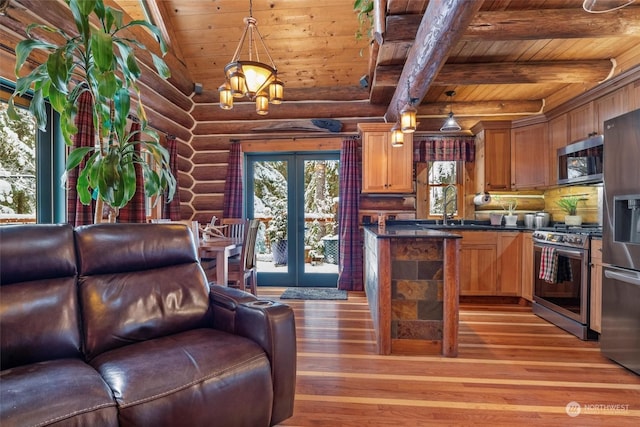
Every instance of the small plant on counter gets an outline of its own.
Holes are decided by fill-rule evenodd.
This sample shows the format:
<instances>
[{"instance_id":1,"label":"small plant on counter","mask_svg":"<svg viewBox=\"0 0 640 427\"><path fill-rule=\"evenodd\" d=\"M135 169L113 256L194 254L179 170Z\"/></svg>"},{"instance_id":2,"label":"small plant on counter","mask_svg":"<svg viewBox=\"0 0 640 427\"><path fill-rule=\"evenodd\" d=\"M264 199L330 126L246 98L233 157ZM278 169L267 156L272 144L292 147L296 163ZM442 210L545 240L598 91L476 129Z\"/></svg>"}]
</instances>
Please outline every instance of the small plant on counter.
<instances>
[{"instance_id":1,"label":"small plant on counter","mask_svg":"<svg viewBox=\"0 0 640 427\"><path fill-rule=\"evenodd\" d=\"M566 196L557 201L556 204L569 215L573 216L577 214L577 206L581 199L576 196Z\"/></svg>"},{"instance_id":2,"label":"small plant on counter","mask_svg":"<svg viewBox=\"0 0 640 427\"><path fill-rule=\"evenodd\" d=\"M516 199L514 198L509 199L503 198L499 196L495 196L495 197L502 207L508 216L514 215L518 204Z\"/></svg>"}]
</instances>

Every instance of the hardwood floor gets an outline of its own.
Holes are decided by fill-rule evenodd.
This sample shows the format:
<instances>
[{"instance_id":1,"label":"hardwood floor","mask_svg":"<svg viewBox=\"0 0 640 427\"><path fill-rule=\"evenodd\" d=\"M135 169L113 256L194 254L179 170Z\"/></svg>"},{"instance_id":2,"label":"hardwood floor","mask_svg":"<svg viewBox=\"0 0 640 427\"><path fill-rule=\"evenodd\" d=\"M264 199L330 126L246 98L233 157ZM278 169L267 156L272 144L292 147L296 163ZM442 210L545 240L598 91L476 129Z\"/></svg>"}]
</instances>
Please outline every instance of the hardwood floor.
<instances>
[{"instance_id":1,"label":"hardwood floor","mask_svg":"<svg viewBox=\"0 0 640 427\"><path fill-rule=\"evenodd\" d=\"M364 293L350 293L347 301L316 301L282 300L295 310L298 348L296 398L294 416L280 425L285 426L395 426L468 425L506 426L530 425L541 426L640 426L640 378L602 356L597 342L584 342L532 314L530 308L512 305L490 306L462 304L460 318L460 345L457 359L434 356L380 356L375 353L374 334ZM278 300L284 288L259 288L260 298Z\"/></svg>"}]
</instances>

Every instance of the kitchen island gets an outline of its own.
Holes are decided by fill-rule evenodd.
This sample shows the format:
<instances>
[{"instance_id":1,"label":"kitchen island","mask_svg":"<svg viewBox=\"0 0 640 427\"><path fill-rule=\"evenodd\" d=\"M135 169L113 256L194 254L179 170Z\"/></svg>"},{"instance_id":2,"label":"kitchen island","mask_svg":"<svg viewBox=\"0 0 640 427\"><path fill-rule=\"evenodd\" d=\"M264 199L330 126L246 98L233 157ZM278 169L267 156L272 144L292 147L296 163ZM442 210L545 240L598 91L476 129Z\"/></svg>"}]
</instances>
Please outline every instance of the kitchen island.
<instances>
[{"instance_id":1,"label":"kitchen island","mask_svg":"<svg viewBox=\"0 0 640 427\"><path fill-rule=\"evenodd\" d=\"M458 345L459 273L458 253L460 236L446 231L429 229L416 225L389 225L383 230L378 230L377 226L364 227L365 284L368 303L376 335L378 354L441 354L447 357L456 357Z\"/></svg>"}]
</instances>

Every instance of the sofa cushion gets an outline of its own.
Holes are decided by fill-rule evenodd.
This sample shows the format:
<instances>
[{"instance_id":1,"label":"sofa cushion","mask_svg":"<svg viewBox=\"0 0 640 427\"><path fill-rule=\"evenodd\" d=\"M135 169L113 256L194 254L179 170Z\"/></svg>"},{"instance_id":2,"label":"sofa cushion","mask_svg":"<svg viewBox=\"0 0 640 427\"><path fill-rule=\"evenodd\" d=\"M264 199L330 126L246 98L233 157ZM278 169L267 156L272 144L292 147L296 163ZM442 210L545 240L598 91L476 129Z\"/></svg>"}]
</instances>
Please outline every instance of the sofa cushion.
<instances>
[{"instance_id":1,"label":"sofa cushion","mask_svg":"<svg viewBox=\"0 0 640 427\"><path fill-rule=\"evenodd\" d=\"M90 359L103 352L133 343L176 333L203 326L208 323L208 286L194 249L191 233L187 227L181 224L100 224L77 228L77 249L79 261L79 289L86 357Z\"/></svg>"},{"instance_id":2,"label":"sofa cushion","mask_svg":"<svg viewBox=\"0 0 640 427\"><path fill-rule=\"evenodd\" d=\"M17 367L0 372L0 423L3 427L18 426L43 426L55 424L60 425L93 426L118 426L116 403L113 399L109 388L95 369L77 359L60 359Z\"/></svg>"},{"instance_id":3,"label":"sofa cushion","mask_svg":"<svg viewBox=\"0 0 640 427\"><path fill-rule=\"evenodd\" d=\"M251 340L216 330L203 328L184 332L131 345L104 353L95 358L91 363L102 375L111 388L119 406L120 425L173 425L204 426L216 425L225 426L253 426L268 425L273 397L273 389L269 361L262 349Z\"/></svg>"},{"instance_id":4,"label":"sofa cushion","mask_svg":"<svg viewBox=\"0 0 640 427\"><path fill-rule=\"evenodd\" d=\"M6 369L20 365L59 358L81 357L80 349L79 314L76 285L76 259L72 226L67 225L9 225L0 227L0 285L0 369Z\"/></svg>"}]
</instances>

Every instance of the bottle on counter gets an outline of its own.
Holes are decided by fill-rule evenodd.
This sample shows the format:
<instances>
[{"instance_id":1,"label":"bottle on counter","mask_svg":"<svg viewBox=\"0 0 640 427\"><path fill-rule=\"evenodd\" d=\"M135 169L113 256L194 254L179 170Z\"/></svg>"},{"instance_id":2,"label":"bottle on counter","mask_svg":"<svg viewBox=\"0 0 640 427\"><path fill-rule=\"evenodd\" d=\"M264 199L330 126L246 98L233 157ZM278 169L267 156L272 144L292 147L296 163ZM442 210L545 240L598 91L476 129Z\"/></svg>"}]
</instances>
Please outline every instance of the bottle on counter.
<instances>
[{"instance_id":1,"label":"bottle on counter","mask_svg":"<svg viewBox=\"0 0 640 427\"><path fill-rule=\"evenodd\" d=\"M378 232L380 233L384 233L386 229L386 218L384 214L382 213L378 213Z\"/></svg>"}]
</instances>

